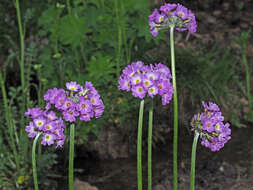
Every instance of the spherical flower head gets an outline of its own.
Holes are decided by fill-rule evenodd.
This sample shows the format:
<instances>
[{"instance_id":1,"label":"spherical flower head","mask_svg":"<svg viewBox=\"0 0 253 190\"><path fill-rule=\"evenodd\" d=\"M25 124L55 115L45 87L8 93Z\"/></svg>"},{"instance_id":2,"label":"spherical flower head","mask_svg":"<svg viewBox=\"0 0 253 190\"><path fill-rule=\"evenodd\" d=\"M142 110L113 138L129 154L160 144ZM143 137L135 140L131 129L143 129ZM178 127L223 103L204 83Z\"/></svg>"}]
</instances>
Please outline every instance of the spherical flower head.
<instances>
[{"instance_id":1,"label":"spherical flower head","mask_svg":"<svg viewBox=\"0 0 253 190\"><path fill-rule=\"evenodd\" d=\"M63 133L65 126L63 121L62 118L57 117L55 112L46 109L45 111L42 110L38 108L27 109L26 115L31 117L34 120L28 124L25 129L27 133L28 131L28 136L29 138L33 138L40 133L44 134L43 135L41 144L46 145L50 145L54 144L56 139L59 141L63 139L64 134ZM59 136L54 132L59 129ZM61 144L65 142L61 141Z\"/></svg>"},{"instance_id":2,"label":"spherical flower head","mask_svg":"<svg viewBox=\"0 0 253 190\"><path fill-rule=\"evenodd\" d=\"M76 81L70 81L72 82L67 82L66 84L66 88L71 91L76 92L80 89L80 85L75 82Z\"/></svg>"},{"instance_id":3,"label":"spherical flower head","mask_svg":"<svg viewBox=\"0 0 253 190\"><path fill-rule=\"evenodd\" d=\"M49 102L51 107L52 104L58 110L62 112L63 117L65 121L71 122L75 122L78 116L80 116L80 120L90 121L91 118L95 116L97 118L101 116L104 110L104 105L98 92L94 87L91 82L86 81L84 87L73 81L65 83L67 90L59 89L53 88L55 89L49 89L47 93L44 96L45 100ZM57 125L53 128L58 128L59 125L62 128L66 128L61 118L58 119L53 122ZM60 146L62 141L60 141L56 136L57 142L57 146ZM56 135L57 130L50 130L50 132Z\"/></svg>"},{"instance_id":4,"label":"spherical flower head","mask_svg":"<svg viewBox=\"0 0 253 190\"><path fill-rule=\"evenodd\" d=\"M162 98L162 104L165 105L169 103L172 97L173 92L173 88L171 82L170 84L171 77L172 79L170 71L168 67L160 63L153 65L152 64L148 65L144 65L144 63L140 61L136 61L138 62L133 62L124 69L119 79L119 84L118 89L121 90L132 91L132 95L135 97L142 99L146 97L146 93L149 97L153 98L154 96L159 94Z\"/></svg>"},{"instance_id":5,"label":"spherical flower head","mask_svg":"<svg viewBox=\"0 0 253 190\"><path fill-rule=\"evenodd\" d=\"M199 114L195 114L193 118L192 119L191 125L196 132L200 134L201 139L201 143L202 145L211 149L211 151L217 151L224 147L224 144L228 142L228 141L231 137L231 130L229 127L229 123L224 124L223 122L224 118L221 112L220 113L220 108L215 104L211 102L210 101L208 105L203 101L202 100L202 104L204 108L203 112Z\"/></svg>"},{"instance_id":6,"label":"spherical flower head","mask_svg":"<svg viewBox=\"0 0 253 190\"><path fill-rule=\"evenodd\" d=\"M166 3L160 7L160 11L159 12L156 8L150 16L149 14L149 19L150 31L153 36L158 36L158 31L162 29L167 29L171 27L173 27L177 29L175 30L182 32L188 30L190 34L192 34L196 32L197 26L196 20L194 14L189 10L187 8L180 4L174 4Z\"/></svg>"}]
</instances>

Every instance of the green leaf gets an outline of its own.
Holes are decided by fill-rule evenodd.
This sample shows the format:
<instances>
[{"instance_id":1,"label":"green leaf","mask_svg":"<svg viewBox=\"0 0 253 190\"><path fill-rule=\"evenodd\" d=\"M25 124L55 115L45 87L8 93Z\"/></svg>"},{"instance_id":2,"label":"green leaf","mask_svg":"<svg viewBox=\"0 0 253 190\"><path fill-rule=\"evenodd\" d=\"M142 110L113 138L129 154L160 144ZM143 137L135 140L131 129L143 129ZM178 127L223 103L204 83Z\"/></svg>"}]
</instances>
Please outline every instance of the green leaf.
<instances>
[{"instance_id":1,"label":"green leaf","mask_svg":"<svg viewBox=\"0 0 253 190\"><path fill-rule=\"evenodd\" d=\"M67 15L62 18L61 21L59 34L60 40L64 45L71 45L75 47L82 42L84 36L87 31L87 29L85 25L85 18L83 17L78 18L74 16L71 16Z\"/></svg>"},{"instance_id":2,"label":"green leaf","mask_svg":"<svg viewBox=\"0 0 253 190\"><path fill-rule=\"evenodd\" d=\"M114 75L116 70L115 67L115 63L111 61L111 57L109 56L104 56L100 54L98 54L95 58L95 56L91 58L91 62L90 60L87 65L87 69L89 73L89 78L93 80L94 81L102 80L104 79L108 81L111 80L113 80L113 73Z\"/></svg>"}]
</instances>

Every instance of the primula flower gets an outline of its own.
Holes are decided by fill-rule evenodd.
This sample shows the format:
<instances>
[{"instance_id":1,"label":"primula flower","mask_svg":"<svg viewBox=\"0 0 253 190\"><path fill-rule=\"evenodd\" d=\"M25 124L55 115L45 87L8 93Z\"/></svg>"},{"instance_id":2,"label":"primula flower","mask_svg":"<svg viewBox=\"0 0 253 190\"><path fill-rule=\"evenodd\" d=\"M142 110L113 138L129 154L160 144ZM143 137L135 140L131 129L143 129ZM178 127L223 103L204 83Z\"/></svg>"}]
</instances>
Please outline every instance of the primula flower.
<instances>
[{"instance_id":1,"label":"primula flower","mask_svg":"<svg viewBox=\"0 0 253 190\"><path fill-rule=\"evenodd\" d=\"M162 105L165 105L169 103L172 98L173 92L173 88L171 82L170 84L171 75L170 71L168 67L160 63L153 65L152 64L148 65L144 65L144 63L140 61L136 61L138 62L133 62L129 65L123 70L118 82L119 85L118 88L120 90L132 91L132 95L141 99L145 98L148 94L152 99L155 95L159 94L162 98Z\"/></svg>"},{"instance_id":2,"label":"primula flower","mask_svg":"<svg viewBox=\"0 0 253 190\"><path fill-rule=\"evenodd\" d=\"M197 29L197 25L196 21L195 16L192 12L185 7L180 4L174 4L166 3L160 7L160 11L159 12L156 8L153 12L149 17L149 21L150 29L151 34L156 37L157 36L160 29L167 29L171 27L175 27L180 32L188 30L190 34L191 34L195 33Z\"/></svg>"},{"instance_id":3,"label":"primula flower","mask_svg":"<svg viewBox=\"0 0 253 190\"><path fill-rule=\"evenodd\" d=\"M205 111L199 114L195 114L193 118L192 119L191 125L194 131L195 130L199 133L202 140L201 143L202 145L211 149L211 151L217 151L221 149L224 145L226 143L230 140L231 136L231 130L229 127L229 123L224 124L223 121L224 121L224 117L223 117L219 107L215 103L209 102L209 104L206 104L203 100L202 103L204 110Z\"/></svg>"},{"instance_id":4,"label":"primula flower","mask_svg":"<svg viewBox=\"0 0 253 190\"><path fill-rule=\"evenodd\" d=\"M80 89L80 85L75 82L67 82L66 84L66 88L71 91L76 92Z\"/></svg>"},{"instance_id":5,"label":"primula flower","mask_svg":"<svg viewBox=\"0 0 253 190\"><path fill-rule=\"evenodd\" d=\"M79 84L75 82L71 81L72 82L67 82L66 85L67 90L59 89L53 88L55 89L49 89L45 95L44 96L44 100L53 105L55 105L55 108L62 112L64 120L66 121L73 122L75 122L77 117L80 116L80 120L86 121L87 122L91 120L94 116L97 118L101 117L102 114L104 110L104 105L97 91L94 87L91 82L86 81L84 87ZM53 92L58 94L54 96L54 101L51 101L51 100L50 96Z\"/></svg>"},{"instance_id":6,"label":"primula flower","mask_svg":"<svg viewBox=\"0 0 253 190\"><path fill-rule=\"evenodd\" d=\"M64 123L61 118L57 117L54 111L42 111L41 109L37 108L31 108L33 109L28 109L28 110L25 114L25 116L29 116L34 120L28 124L25 129L27 133L28 131L28 137L30 138L34 138L39 132L43 134L41 145L47 145L49 146L55 143L56 143L57 147L61 147L64 143L65 139L65 136L63 132L65 127Z\"/></svg>"}]
</instances>

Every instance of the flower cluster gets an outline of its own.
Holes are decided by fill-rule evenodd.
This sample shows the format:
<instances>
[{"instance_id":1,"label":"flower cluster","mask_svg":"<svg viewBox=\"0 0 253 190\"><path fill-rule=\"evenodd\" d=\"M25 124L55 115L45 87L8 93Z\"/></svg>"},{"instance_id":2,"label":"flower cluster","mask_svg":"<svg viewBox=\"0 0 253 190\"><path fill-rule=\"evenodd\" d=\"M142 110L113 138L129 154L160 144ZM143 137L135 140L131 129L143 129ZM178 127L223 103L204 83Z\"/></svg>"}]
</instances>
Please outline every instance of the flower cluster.
<instances>
[{"instance_id":1,"label":"flower cluster","mask_svg":"<svg viewBox=\"0 0 253 190\"><path fill-rule=\"evenodd\" d=\"M180 4L174 4L166 3L160 7L160 11L159 12L156 8L153 12L149 17L149 20L150 30L153 36L157 37L159 29L166 29L170 27L175 27L179 32L188 30L191 34L196 32L197 28L197 25L195 17L191 10L189 10L185 7Z\"/></svg>"},{"instance_id":2,"label":"flower cluster","mask_svg":"<svg viewBox=\"0 0 253 190\"><path fill-rule=\"evenodd\" d=\"M33 119L25 129L28 133L28 137L30 138L34 138L38 133L42 133L43 135L42 139L41 144L46 146L47 145L49 146L55 143L57 147L62 147L66 138L64 134L64 130L65 126L63 121L62 118L57 117L55 112L51 111L48 110L44 111L39 108L31 108L33 109L28 109L28 110L25 114L25 116L29 116Z\"/></svg>"},{"instance_id":3,"label":"flower cluster","mask_svg":"<svg viewBox=\"0 0 253 190\"><path fill-rule=\"evenodd\" d=\"M93 86L91 82L86 82L84 87L80 85L75 82L67 82L66 85L67 91L60 89L54 88L48 90L44 96L44 100L47 101L47 108L50 108L51 105L54 105L56 109L61 111L65 120L71 122L76 122L76 117L80 116L80 120L88 122L94 117L99 118L102 114L104 110L104 104L95 88Z\"/></svg>"},{"instance_id":4,"label":"flower cluster","mask_svg":"<svg viewBox=\"0 0 253 190\"><path fill-rule=\"evenodd\" d=\"M219 107L215 104L209 101L209 105L202 101L202 104L204 108L204 112L200 114L196 114L192 119L191 125L195 131L196 130L200 135L202 140L201 143L202 145L211 149L211 151L217 151L221 149L228 141L231 137L231 130L229 127L229 123L223 124L224 118L221 113Z\"/></svg>"},{"instance_id":5,"label":"flower cluster","mask_svg":"<svg viewBox=\"0 0 253 190\"><path fill-rule=\"evenodd\" d=\"M132 95L141 99L142 99L146 96L146 92L152 99L155 95L159 94L162 98L162 105L165 105L169 103L172 98L173 91L173 87L171 83L170 84L170 80L172 77L170 71L168 67L160 63L154 65L150 64L149 66L144 64L142 61L136 61L138 62L133 62L124 69L123 72L120 77L118 82L119 84L118 89L121 90L132 91Z\"/></svg>"}]
</instances>

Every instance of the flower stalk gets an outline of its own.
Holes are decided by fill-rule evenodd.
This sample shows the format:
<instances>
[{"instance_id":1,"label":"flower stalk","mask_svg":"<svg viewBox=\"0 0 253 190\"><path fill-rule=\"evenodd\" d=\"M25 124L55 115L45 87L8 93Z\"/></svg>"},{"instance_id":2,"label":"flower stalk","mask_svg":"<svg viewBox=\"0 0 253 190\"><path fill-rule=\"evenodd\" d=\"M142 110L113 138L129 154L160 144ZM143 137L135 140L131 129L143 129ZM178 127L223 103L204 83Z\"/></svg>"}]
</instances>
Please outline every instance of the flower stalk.
<instances>
[{"instance_id":1,"label":"flower stalk","mask_svg":"<svg viewBox=\"0 0 253 190\"><path fill-rule=\"evenodd\" d=\"M21 82L22 92L22 96L21 113L21 126L20 135L21 139L23 137L25 122L24 116L26 104L26 97L25 99L26 92L24 68L24 62L25 44L25 40L24 42L25 37L24 33L24 29L22 25L20 9L19 0L15 0L15 6L17 14L17 18L19 31L20 41L20 56L19 60L20 72ZM24 154L27 155L28 149L28 142L27 138L25 139Z\"/></svg>"},{"instance_id":2,"label":"flower stalk","mask_svg":"<svg viewBox=\"0 0 253 190\"><path fill-rule=\"evenodd\" d=\"M70 125L70 137L69 154L69 190L74 190L74 141L75 131L75 127L74 123Z\"/></svg>"},{"instance_id":3,"label":"flower stalk","mask_svg":"<svg viewBox=\"0 0 253 190\"><path fill-rule=\"evenodd\" d=\"M34 187L35 190L39 190L37 178L37 174L36 163L36 145L39 138L41 134L41 132L39 132L35 138L33 143L32 150L32 161L33 171Z\"/></svg>"},{"instance_id":4,"label":"flower stalk","mask_svg":"<svg viewBox=\"0 0 253 190\"><path fill-rule=\"evenodd\" d=\"M190 184L190 190L194 190L195 188L195 170L196 154L196 149L199 136L199 133L197 132L195 132L194 140L192 146L192 150L191 165L191 169Z\"/></svg>"},{"instance_id":5,"label":"flower stalk","mask_svg":"<svg viewBox=\"0 0 253 190\"><path fill-rule=\"evenodd\" d=\"M149 116L148 133L148 190L152 190L152 133L153 117L153 101L152 99L151 105L149 111Z\"/></svg>"},{"instance_id":6,"label":"flower stalk","mask_svg":"<svg viewBox=\"0 0 253 190\"><path fill-rule=\"evenodd\" d=\"M138 190L142 190L142 132L143 118L144 102L144 100L141 100L140 105L139 114L138 129L137 146L137 174L138 186Z\"/></svg>"},{"instance_id":7,"label":"flower stalk","mask_svg":"<svg viewBox=\"0 0 253 190\"><path fill-rule=\"evenodd\" d=\"M170 28L170 40L171 58L171 64L172 78L172 82L174 90L173 98L174 114L174 127L173 146L173 189L176 190L177 190L178 182L177 177L178 179L178 163L177 159L178 145L178 105L177 94L176 81L175 62L174 40L174 28L172 25Z\"/></svg>"}]
</instances>

